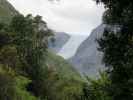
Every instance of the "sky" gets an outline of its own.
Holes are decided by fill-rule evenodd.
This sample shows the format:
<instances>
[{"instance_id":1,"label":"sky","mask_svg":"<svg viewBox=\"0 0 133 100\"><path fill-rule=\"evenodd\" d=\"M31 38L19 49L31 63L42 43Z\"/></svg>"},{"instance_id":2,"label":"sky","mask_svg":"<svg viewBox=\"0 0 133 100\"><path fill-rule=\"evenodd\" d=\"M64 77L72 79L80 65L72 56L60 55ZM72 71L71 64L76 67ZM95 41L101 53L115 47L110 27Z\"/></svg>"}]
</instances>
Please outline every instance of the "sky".
<instances>
[{"instance_id":1,"label":"sky","mask_svg":"<svg viewBox=\"0 0 133 100\"><path fill-rule=\"evenodd\" d=\"M39 15L43 16L43 18L47 23L49 28L53 29L54 31L61 32L66 32L72 34L89 35L92 30L102 23L101 18L102 20L102 15L104 11L104 9L103 5L96 5L96 3L92 0L64 0L49 2L49 0L8 0L19 12L25 15L30 13L31 14L36 15L40 14Z\"/></svg>"}]
</instances>

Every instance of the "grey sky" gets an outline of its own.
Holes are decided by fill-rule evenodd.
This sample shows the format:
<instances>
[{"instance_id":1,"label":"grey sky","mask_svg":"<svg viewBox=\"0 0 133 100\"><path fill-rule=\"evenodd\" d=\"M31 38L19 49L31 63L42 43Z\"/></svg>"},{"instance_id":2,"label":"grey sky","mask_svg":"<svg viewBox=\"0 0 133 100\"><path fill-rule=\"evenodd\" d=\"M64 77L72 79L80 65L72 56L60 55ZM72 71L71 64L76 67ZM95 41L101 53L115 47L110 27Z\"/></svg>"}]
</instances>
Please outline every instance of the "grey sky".
<instances>
[{"instance_id":1,"label":"grey sky","mask_svg":"<svg viewBox=\"0 0 133 100\"><path fill-rule=\"evenodd\" d=\"M92 0L60 0L60 2L50 2L47 0L8 0L9 2L13 4L15 8L19 10L19 12L24 13L22 14L27 14L31 13L34 15L38 14L42 16L43 16L44 20L47 22L49 27L56 31L66 32L76 34L89 35L89 34L93 28L94 28L100 24L101 24L101 18L104 11L104 9L102 5L96 5L96 3Z\"/></svg>"}]
</instances>

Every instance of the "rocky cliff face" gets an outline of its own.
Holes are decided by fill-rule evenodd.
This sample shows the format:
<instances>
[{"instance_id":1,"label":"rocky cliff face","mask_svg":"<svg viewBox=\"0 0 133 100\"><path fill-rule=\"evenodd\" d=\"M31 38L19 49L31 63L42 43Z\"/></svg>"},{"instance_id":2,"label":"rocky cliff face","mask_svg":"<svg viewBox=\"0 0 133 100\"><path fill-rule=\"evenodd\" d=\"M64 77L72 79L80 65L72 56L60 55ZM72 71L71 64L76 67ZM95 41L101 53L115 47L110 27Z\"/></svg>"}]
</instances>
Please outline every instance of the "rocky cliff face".
<instances>
[{"instance_id":1,"label":"rocky cliff face","mask_svg":"<svg viewBox=\"0 0 133 100\"><path fill-rule=\"evenodd\" d=\"M100 62L102 62L102 53L97 50L98 46L98 42L97 44L96 39L98 39L102 36L104 31L105 25L101 24L103 25L98 26L97 28L93 30L89 37L81 44L77 50L76 54L70 59L69 60L70 63L82 74L86 74L93 77L94 76L96 76L98 74L99 70L104 68L104 65Z\"/></svg>"},{"instance_id":2,"label":"rocky cliff face","mask_svg":"<svg viewBox=\"0 0 133 100\"><path fill-rule=\"evenodd\" d=\"M75 55L76 52L81 43L89 36L85 35L87 36L81 35L73 35L75 34L71 35L70 34L71 38L69 40L63 47L58 54L63 57L63 58L68 59Z\"/></svg>"},{"instance_id":3,"label":"rocky cliff face","mask_svg":"<svg viewBox=\"0 0 133 100\"><path fill-rule=\"evenodd\" d=\"M65 44L65 42L66 44L69 39L71 37L67 34L63 32L58 32L56 33L55 34L55 35L50 37L48 41L48 46L51 51L55 53L58 53L62 48Z\"/></svg>"},{"instance_id":4,"label":"rocky cliff face","mask_svg":"<svg viewBox=\"0 0 133 100\"><path fill-rule=\"evenodd\" d=\"M58 55L62 56L63 58L68 59L74 55L76 51L79 46L88 36L80 35L75 35L69 34L62 32L57 32L59 33L55 33L55 35L49 38L48 42L48 46L50 50Z\"/></svg>"}]
</instances>

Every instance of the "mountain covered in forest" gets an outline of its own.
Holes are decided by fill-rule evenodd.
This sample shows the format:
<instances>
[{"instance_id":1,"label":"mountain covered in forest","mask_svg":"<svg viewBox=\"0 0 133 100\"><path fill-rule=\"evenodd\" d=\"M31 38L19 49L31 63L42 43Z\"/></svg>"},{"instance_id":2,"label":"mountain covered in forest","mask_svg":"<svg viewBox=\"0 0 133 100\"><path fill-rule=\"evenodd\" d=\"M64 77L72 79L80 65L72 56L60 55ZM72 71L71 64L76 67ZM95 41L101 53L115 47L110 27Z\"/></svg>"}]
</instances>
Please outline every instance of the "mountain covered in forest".
<instances>
[{"instance_id":1,"label":"mountain covered in forest","mask_svg":"<svg viewBox=\"0 0 133 100\"><path fill-rule=\"evenodd\" d=\"M18 12L7 0L0 0L0 21L2 22L6 22L10 21L13 16L19 13Z\"/></svg>"},{"instance_id":2,"label":"mountain covered in forest","mask_svg":"<svg viewBox=\"0 0 133 100\"><path fill-rule=\"evenodd\" d=\"M34 17L31 15L24 16L21 14L16 10L14 8L8 1L4 0L0 0L0 100L55 100L66 100L66 98L70 99L75 100L81 96L83 92L82 89L82 79L79 73L65 60L61 57L56 55L55 53L50 51L47 45L48 45L46 41L48 40L47 37L52 34L51 33L46 25L46 23L40 18L42 17L38 15ZM45 30L40 30L39 25L40 27L40 22L44 24ZM66 36L66 42L68 37L70 36Z\"/></svg>"},{"instance_id":3,"label":"mountain covered in forest","mask_svg":"<svg viewBox=\"0 0 133 100\"><path fill-rule=\"evenodd\" d=\"M68 59L68 62L73 65L75 69L79 71L82 75L85 74L89 75L90 76L94 76L98 75L99 71L103 69L104 65L102 63L102 54L98 49L99 46L96 40L102 37L104 30L104 28L107 26L103 24L101 24L91 32L90 36L81 36L75 35L74 37L76 38L71 39L72 36L67 34L68 33L60 32L55 34L54 36L50 37L48 44L49 44L49 48L51 51L57 53L55 54L60 54L61 56L66 55L66 56L70 53L68 52L72 52L74 45L74 43L78 44L78 41L83 39L86 38L83 42L81 42L77 48L75 55Z\"/></svg>"},{"instance_id":4,"label":"mountain covered in forest","mask_svg":"<svg viewBox=\"0 0 133 100\"><path fill-rule=\"evenodd\" d=\"M66 56L71 53L68 52L72 52L74 45L75 45L74 43L78 44L80 45L77 48L76 53L72 57L67 60L70 64L74 66L74 69L78 70L78 72L82 74L86 74L90 76L94 76L98 75L99 71L103 69L104 67L104 65L102 63L102 54L98 49L99 46L96 40L102 37L104 30L104 28L107 26L103 24L100 25L94 29L89 36L81 36L75 35L74 34L73 39L71 35L69 35L65 33L60 32L55 34L55 35L51 37L48 43L49 45L49 49L53 52L62 56ZM79 40L83 40L84 41L80 43L82 44L79 44ZM85 40L83 39L86 38Z\"/></svg>"},{"instance_id":5,"label":"mountain covered in forest","mask_svg":"<svg viewBox=\"0 0 133 100\"><path fill-rule=\"evenodd\" d=\"M49 49L48 41L50 35L51 37L54 33L47 25L47 24L40 15L33 16L32 14L25 15L18 13L10 3L6 0L0 0L0 100L132 100L133 98L133 33L133 0L93 0L98 4L103 4L105 8L105 12L103 15L103 23L106 23L106 25L102 24L92 31L91 35L80 45L76 53L72 58L67 60L71 63L70 64L64 59L57 55L57 53ZM74 38L70 39L66 39L60 46L62 54L66 54L65 53L68 49L67 58L73 48L77 49L77 43ZM103 70L106 64L106 69L98 74L98 70ZM85 74L83 78L80 75L76 70L78 70L82 75ZM52 44L54 40L56 39L52 39ZM93 77L97 75L99 77ZM97 48L101 51L100 53ZM64 58L66 57L62 55Z\"/></svg>"},{"instance_id":6,"label":"mountain covered in forest","mask_svg":"<svg viewBox=\"0 0 133 100\"><path fill-rule=\"evenodd\" d=\"M67 63L68 62L63 59L63 58L56 55L54 53L58 52L61 47L67 42L70 37L69 35L63 32L57 32L59 33L54 33L54 35L48 38L51 38L47 41L49 41L48 44L49 48L53 51L55 52L51 53L53 52L50 52L45 55L47 55L46 59L47 57L47 62L48 66L61 67L61 65L64 67L60 68L56 68L59 70L56 70L65 74L64 69L68 69L65 71L69 72L69 71L73 73L74 73L75 70L74 69L71 65ZM18 14L19 14L17 10L6 0L0 0L0 20L1 18L0 23L1 21L3 22L9 22L13 16L17 15ZM53 37L55 41L53 43L52 41L51 37L52 39ZM6 21L5 20L6 18ZM62 75L63 77L63 74Z\"/></svg>"}]
</instances>

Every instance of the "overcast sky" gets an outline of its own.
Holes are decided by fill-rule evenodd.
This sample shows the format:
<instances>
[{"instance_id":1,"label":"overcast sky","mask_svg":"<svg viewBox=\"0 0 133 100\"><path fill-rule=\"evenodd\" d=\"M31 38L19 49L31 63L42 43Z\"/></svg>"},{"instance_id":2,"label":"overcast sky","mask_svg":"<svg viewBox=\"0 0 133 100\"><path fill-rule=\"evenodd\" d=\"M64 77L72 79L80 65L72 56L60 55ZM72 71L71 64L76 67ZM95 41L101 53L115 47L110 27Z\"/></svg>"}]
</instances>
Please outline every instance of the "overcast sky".
<instances>
[{"instance_id":1,"label":"overcast sky","mask_svg":"<svg viewBox=\"0 0 133 100\"><path fill-rule=\"evenodd\" d=\"M47 23L50 28L56 31L62 32L66 32L70 33L75 34L89 35L93 28L97 27L101 22L102 15L104 11L104 9L102 5L96 5L96 3L92 0L60 0L60 2L50 2L47 0L7 0L12 4L13 4L16 9L20 12L26 15L27 14L31 13L34 15L38 14L42 16L43 16L43 18Z\"/></svg>"}]
</instances>

